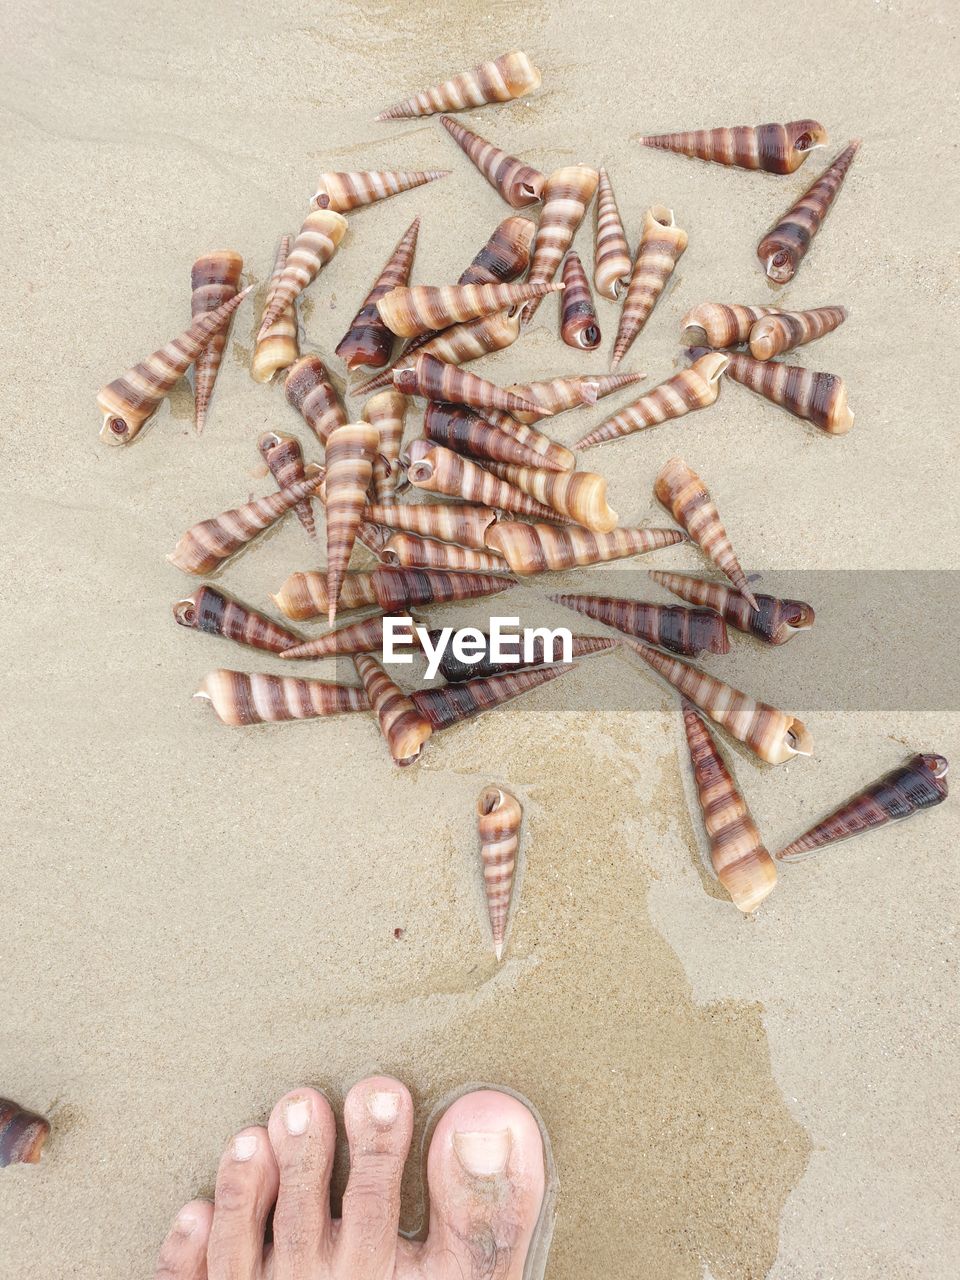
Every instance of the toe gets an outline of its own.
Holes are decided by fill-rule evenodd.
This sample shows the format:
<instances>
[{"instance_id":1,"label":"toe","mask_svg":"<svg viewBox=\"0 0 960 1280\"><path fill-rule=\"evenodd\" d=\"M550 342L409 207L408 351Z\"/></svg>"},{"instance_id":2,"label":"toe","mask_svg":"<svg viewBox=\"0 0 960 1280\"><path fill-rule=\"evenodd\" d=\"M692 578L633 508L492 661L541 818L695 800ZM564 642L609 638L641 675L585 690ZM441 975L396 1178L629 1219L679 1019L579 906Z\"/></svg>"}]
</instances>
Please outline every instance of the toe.
<instances>
[{"instance_id":1,"label":"toe","mask_svg":"<svg viewBox=\"0 0 960 1280\"><path fill-rule=\"evenodd\" d=\"M278 1185L278 1170L267 1132L263 1127L250 1127L236 1134L220 1162L216 1181L214 1215L208 1252L208 1280L257 1280L262 1271L266 1219L275 1201Z\"/></svg>"},{"instance_id":2,"label":"toe","mask_svg":"<svg viewBox=\"0 0 960 1280\"><path fill-rule=\"evenodd\" d=\"M288 1094L277 1103L268 1123L268 1131L279 1171L279 1188L273 1226L275 1280L300 1280L316 1273L330 1253L330 1180L336 1145L336 1122L327 1100L315 1090L304 1088Z\"/></svg>"},{"instance_id":3,"label":"toe","mask_svg":"<svg viewBox=\"0 0 960 1280\"><path fill-rule=\"evenodd\" d=\"M173 1223L160 1251L156 1273L156 1280L207 1280L206 1258L214 1206L208 1201L197 1200L184 1206Z\"/></svg>"},{"instance_id":4,"label":"toe","mask_svg":"<svg viewBox=\"0 0 960 1280\"><path fill-rule=\"evenodd\" d=\"M344 1120L350 1147L350 1172L343 1200L342 1221L336 1252L338 1274L352 1276L361 1275L373 1280L392 1275L397 1251L401 1180L412 1136L413 1107L409 1091L399 1082L389 1077L374 1077L357 1084L348 1094L344 1107Z\"/></svg>"},{"instance_id":5,"label":"toe","mask_svg":"<svg viewBox=\"0 0 960 1280\"><path fill-rule=\"evenodd\" d=\"M433 1265L438 1275L495 1277L499 1280L519 1280L538 1225L545 1189L545 1157L540 1129L530 1110L514 1097L491 1090L480 1090L463 1096L451 1106L439 1122L431 1142L428 1159L428 1177L430 1200L430 1233L424 1248L428 1272Z\"/></svg>"}]
</instances>

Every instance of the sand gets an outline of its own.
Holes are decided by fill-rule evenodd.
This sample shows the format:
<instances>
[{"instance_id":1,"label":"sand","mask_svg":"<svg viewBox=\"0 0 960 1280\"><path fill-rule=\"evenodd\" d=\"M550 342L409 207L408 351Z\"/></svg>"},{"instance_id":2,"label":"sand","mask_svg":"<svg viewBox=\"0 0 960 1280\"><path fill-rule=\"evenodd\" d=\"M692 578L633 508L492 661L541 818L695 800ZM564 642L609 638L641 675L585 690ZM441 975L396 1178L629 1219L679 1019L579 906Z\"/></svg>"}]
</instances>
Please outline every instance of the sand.
<instances>
[{"instance_id":1,"label":"sand","mask_svg":"<svg viewBox=\"0 0 960 1280\"><path fill-rule=\"evenodd\" d=\"M467 123L545 170L580 159L607 164L633 240L647 203L669 203L691 240L673 283L624 365L662 379L679 367L678 320L697 301L771 299L753 250L760 234L850 136L865 138L845 189L795 282L776 296L797 307L844 302L852 318L797 360L844 375L858 420L850 437L830 441L731 384L714 409L593 455L624 523L654 519L653 473L680 449L713 487L746 567L788 587L798 572L957 567L955 381L949 336L957 327L956 152L956 11L946 3L753 4L748 13L681 2L651 10L559 3L134 6L100 2L3 10L3 259L9 288L2 358L4 741L6 907L0 949L0 1089L53 1118L43 1166L0 1174L0 1277L145 1278L169 1219L183 1200L209 1189L219 1153L233 1129L264 1118L278 1093L309 1080L335 1099L374 1067L403 1076L425 1117L463 1082L501 1081L533 1099L550 1129L563 1190L549 1280L866 1277L952 1277L960 1242L956 1106L956 804L793 869L755 919L740 918L705 871L674 700L627 657L596 659L512 709L443 735L413 770L394 770L368 718L231 732L189 695L214 666L277 670L279 663L175 627L169 608L190 586L163 558L186 526L268 487L256 473L255 437L267 426L306 434L279 387L257 387L248 376L254 310L239 313L203 437L194 436L186 383L131 449L107 450L97 440L96 388L183 327L192 259L213 247L236 246L262 284L281 231L296 231L320 168L449 166L451 178L352 217L350 241L304 301L305 348L328 356L388 252L416 212L423 215L417 279L453 279L507 210L434 121L374 124L387 103L479 58L522 44L545 70L537 96L470 116ZM920 614L908 619L915 667L930 674L926 699L906 706L891 671L883 701L857 711L839 684L796 706L816 736L815 758L775 769L729 755L771 849L861 784L922 748L960 758L960 715L938 692L937 668L953 661ZM748 174L642 150L631 136L678 127L813 116L828 123L833 144L790 178ZM475 854L473 801L490 780L511 784L527 806L522 886L503 965L490 955ZM884 673L891 641L866 604L863 625L801 637L781 654L739 641L730 679L774 693L835 648ZM602 301L603 349L580 357L559 345L552 299L520 343L479 367L499 382L605 367L617 312ZM292 518L221 576L226 588L259 605L288 572L322 560ZM408 1168L404 1226L416 1231L422 1210L417 1151ZM596 411L556 422L565 443L602 418ZM696 571L697 553L680 547L649 562ZM564 579L598 591L594 575Z\"/></svg>"}]
</instances>

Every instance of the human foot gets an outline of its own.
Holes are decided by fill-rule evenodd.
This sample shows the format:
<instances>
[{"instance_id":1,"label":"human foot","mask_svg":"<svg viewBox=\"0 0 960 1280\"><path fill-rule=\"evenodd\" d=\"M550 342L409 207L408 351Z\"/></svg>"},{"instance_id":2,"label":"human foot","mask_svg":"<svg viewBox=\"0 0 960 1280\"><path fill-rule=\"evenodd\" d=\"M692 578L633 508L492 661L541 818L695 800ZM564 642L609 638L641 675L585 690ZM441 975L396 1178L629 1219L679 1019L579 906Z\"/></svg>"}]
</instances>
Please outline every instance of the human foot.
<instances>
[{"instance_id":1,"label":"human foot","mask_svg":"<svg viewBox=\"0 0 960 1280\"><path fill-rule=\"evenodd\" d=\"M300 1089L281 1098L265 1127L250 1127L234 1136L219 1165L214 1204L195 1200L181 1210L161 1250L156 1280L535 1280L523 1271L529 1255L545 1248L550 1223L540 1223L545 1194L545 1155L539 1126L528 1108L512 1096L487 1089L465 1094L450 1106L437 1125L430 1144L427 1166L430 1206L429 1234L422 1244L398 1236L401 1178L413 1131L413 1104L408 1090L395 1079L374 1076L353 1087L343 1105L351 1165L341 1221L330 1219L329 1188L336 1142L336 1123L327 1099L312 1089ZM273 1208L272 1245L265 1245L266 1222Z\"/></svg>"}]
</instances>

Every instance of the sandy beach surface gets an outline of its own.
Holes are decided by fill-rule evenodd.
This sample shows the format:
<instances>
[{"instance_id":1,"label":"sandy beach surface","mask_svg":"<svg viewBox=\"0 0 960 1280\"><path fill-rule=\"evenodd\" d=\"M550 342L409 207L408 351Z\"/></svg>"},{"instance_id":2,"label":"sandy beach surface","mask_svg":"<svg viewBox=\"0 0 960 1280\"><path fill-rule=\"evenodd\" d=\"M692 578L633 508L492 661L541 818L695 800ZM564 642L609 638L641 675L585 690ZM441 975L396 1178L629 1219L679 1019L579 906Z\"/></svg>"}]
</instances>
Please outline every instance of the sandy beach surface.
<instances>
[{"instance_id":1,"label":"sandy beach surface","mask_svg":"<svg viewBox=\"0 0 960 1280\"><path fill-rule=\"evenodd\" d=\"M256 310L246 303L234 326L204 435L193 433L190 388L183 382L133 447L111 451L98 441L97 389L186 325L192 260L215 247L241 251L248 281L264 284L280 233L297 231L320 169L450 167L450 178L351 216L349 240L303 301L303 349L328 357L410 218L422 214L417 281L452 281L508 210L433 119L375 124L378 109L486 56L523 46L544 71L536 96L463 117L472 127L545 171L579 160L608 166L632 243L649 203L669 204L691 239L671 286L623 366L658 382L680 368L679 318L699 301L848 305L849 322L795 359L844 376L858 420L850 436L831 440L731 383L713 409L590 454L624 523L664 523L651 494L656 468L680 451L710 483L747 571L790 592L836 570L954 571L958 565L956 379L950 337L957 329L957 9L946 2L634 6L517 0L482 3L157 4L9 2L2 11L2 251L8 290L2 351L3 609L4 926L0 933L0 1091L50 1116L54 1127L41 1167L0 1173L0 1276L116 1280L148 1276L168 1221L183 1201L210 1190L219 1152L235 1128L264 1119L279 1093L309 1081L340 1099L370 1069L398 1074L412 1087L423 1127L445 1096L469 1082L502 1082L533 1100L551 1133L562 1193L548 1280L947 1279L960 1252L956 1009L957 804L790 868L756 918L742 919L706 871L675 698L628 656L600 657L517 705L437 737L416 768L394 769L369 716L230 731L190 695L207 669L286 670L277 660L175 627L170 605L194 586L163 558L187 526L271 487L257 471L256 436L269 427L299 434L311 459L319 450L277 385L257 386L248 373ZM710 669L777 701L810 658L879 672L881 697L862 707L839 686L796 706L815 736L815 756L773 769L731 749L729 758L771 850L916 749L960 759L960 713L936 691L956 648L931 647L923 609L902 618L927 695L904 704L886 616L864 595L861 625L812 632L778 652L743 639ZM635 136L669 129L808 117L824 120L832 142L789 178L720 168L641 148ZM503 964L490 951L476 854L474 799L494 779L512 786L527 808L522 880ZM851 136L865 140L845 188L793 284L772 291L754 254L759 236ZM500 383L606 368L618 313L599 299L604 347L587 357L561 346L551 299L516 346L474 367ZM225 588L261 608L289 571L323 562L291 518L219 576ZM406 1176L404 1228L417 1232L423 1215L419 1134ZM630 393L550 428L567 444ZM640 567L701 569L695 548L662 551ZM603 590L600 573L579 572L565 589ZM448 606L429 615L445 622L478 614ZM576 243L592 259L592 213Z\"/></svg>"}]
</instances>

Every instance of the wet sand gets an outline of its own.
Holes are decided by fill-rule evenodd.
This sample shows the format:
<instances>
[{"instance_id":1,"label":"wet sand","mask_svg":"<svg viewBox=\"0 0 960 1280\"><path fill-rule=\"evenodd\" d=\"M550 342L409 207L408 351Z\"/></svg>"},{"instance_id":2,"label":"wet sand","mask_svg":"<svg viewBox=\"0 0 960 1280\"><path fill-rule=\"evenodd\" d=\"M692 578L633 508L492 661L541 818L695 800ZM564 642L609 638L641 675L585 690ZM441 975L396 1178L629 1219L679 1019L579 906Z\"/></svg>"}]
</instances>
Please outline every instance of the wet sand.
<instances>
[{"instance_id":1,"label":"wet sand","mask_svg":"<svg viewBox=\"0 0 960 1280\"><path fill-rule=\"evenodd\" d=\"M283 0L270 14L257 7L10 6L3 14L3 259L12 291L2 357L5 572L2 581L6 913L0 940L0 1090L53 1118L43 1165L0 1174L0 1276L146 1277L170 1216L210 1182L225 1139L296 1083L315 1082L336 1099L374 1067L403 1076L425 1118L463 1082L500 1081L532 1098L549 1126L563 1190L549 1280L864 1277L951 1277L960 1240L955 1083L956 804L793 869L755 919L742 920L704 871L674 702L627 658L597 659L514 708L442 735L413 770L394 770L368 717L230 732L188 695L214 666L279 670L282 664L175 627L169 606L193 586L163 559L186 526L269 487L256 474L256 436L268 426L296 432L317 453L281 390L249 379L254 310L241 310L201 438L185 383L131 449L107 450L97 440L96 389L187 323L190 263L210 248L236 246L252 282L266 278L280 232L297 230L320 168L451 167L451 178L352 216L349 242L305 298L305 351L331 352L390 249L416 212L424 216L415 274L423 283L454 279L507 210L434 120L374 124L379 108L484 56L522 45L544 70L536 97L465 116L469 125L545 170L580 159L608 165L632 242L648 203L669 203L691 240L672 285L624 365L659 381L679 367L678 320L697 301L770 299L754 250L760 234L850 136L865 139L844 191L794 283L776 296L797 308L842 301L852 318L796 361L844 375L858 419L851 436L830 441L731 384L714 409L586 457L605 474L623 523L659 522L650 490L656 468L678 450L709 480L749 571L957 567L955 381L945 337L957 326L956 109L941 91L955 69L957 17L945 3L752 6L749 22L683 2L655 12L541 3L298 7ZM799 707L816 738L815 758L775 769L730 756L771 849L861 784L923 748L960 760L957 710L856 713ZM641 149L630 136L669 128L809 116L829 125L832 145L787 179L708 166ZM489 953L476 858L473 801L490 780L511 784L527 806L522 885L502 966ZM522 340L478 369L500 383L605 367L617 312L601 299L602 351L579 357L559 344L552 300ZM226 589L261 607L286 574L322 559L291 518L220 576ZM404 1226L417 1230L422 1209L418 1152L409 1165ZM577 698L600 708L632 680L642 710L570 711ZM738 660L775 688L777 656L752 646ZM568 444L602 414L558 419L554 434ZM883 631L854 638L866 663L884 663ZM696 572L698 556L683 547L650 562ZM592 214L577 243L590 259Z\"/></svg>"}]
</instances>

